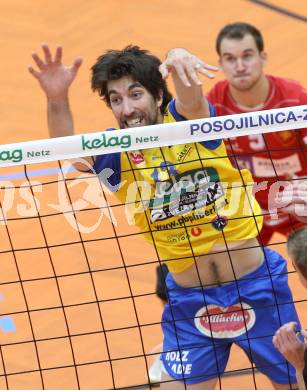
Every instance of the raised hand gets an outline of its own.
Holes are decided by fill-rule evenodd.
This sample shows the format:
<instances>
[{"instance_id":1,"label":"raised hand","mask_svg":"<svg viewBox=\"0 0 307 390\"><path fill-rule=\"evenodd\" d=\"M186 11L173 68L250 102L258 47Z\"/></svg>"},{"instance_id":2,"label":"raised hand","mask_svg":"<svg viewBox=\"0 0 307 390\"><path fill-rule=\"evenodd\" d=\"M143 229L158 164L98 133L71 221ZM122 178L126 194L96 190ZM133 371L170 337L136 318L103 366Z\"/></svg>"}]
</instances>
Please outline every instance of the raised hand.
<instances>
[{"instance_id":1,"label":"raised hand","mask_svg":"<svg viewBox=\"0 0 307 390\"><path fill-rule=\"evenodd\" d=\"M197 85L201 85L202 83L198 76L198 72L209 78L213 78L215 76L210 72L212 71L216 72L220 69L218 67L207 64L196 56L192 54L185 49L181 48L176 48L169 51L165 60L160 66L159 69L162 76L165 80L169 76L171 72L175 70L182 83L187 87L191 86L191 82Z\"/></svg>"},{"instance_id":2,"label":"raised hand","mask_svg":"<svg viewBox=\"0 0 307 390\"><path fill-rule=\"evenodd\" d=\"M29 72L37 79L41 87L46 94L48 99L60 99L67 95L69 87L75 78L82 61L82 60L79 56L70 67L62 64L62 47L57 47L53 58L50 50L47 44L42 44L42 49L45 57L43 61L36 52L32 53L32 57L39 70L35 70L32 66L28 67Z\"/></svg>"}]
</instances>

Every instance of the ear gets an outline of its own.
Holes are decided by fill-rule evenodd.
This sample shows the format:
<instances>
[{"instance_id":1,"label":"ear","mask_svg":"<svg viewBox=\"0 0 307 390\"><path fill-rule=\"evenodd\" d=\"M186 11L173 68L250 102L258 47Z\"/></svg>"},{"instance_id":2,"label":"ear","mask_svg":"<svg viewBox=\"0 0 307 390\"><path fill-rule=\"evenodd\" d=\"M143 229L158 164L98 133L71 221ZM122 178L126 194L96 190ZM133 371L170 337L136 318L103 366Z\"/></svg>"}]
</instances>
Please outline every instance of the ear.
<instances>
[{"instance_id":1,"label":"ear","mask_svg":"<svg viewBox=\"0 0 307 390\"><path fill-rule=\"evenodd\" d=\"M159 96L156 102L157 103L157 107L160 108L162 104L163 100L163 92L161 88L159 91Z\"/></svg>"}]
</instances>

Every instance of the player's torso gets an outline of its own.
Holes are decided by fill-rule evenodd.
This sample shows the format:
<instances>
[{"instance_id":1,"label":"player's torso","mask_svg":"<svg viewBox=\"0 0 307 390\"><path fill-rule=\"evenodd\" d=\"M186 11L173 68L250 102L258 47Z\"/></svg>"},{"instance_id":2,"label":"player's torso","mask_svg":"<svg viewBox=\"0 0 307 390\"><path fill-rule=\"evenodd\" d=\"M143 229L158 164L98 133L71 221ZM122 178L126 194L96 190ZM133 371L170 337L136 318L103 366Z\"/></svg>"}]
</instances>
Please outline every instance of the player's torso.
<instances>
[{"instance_id":1,"label":"player's torso","mask_svg":"<svg viewBox=\"0 0 307 390\"><path fill-rule=\"evenodd\" d=\"M103 171L108 176L107 185L114 192L124 206L124 210L129 224L139 227L141 235L154 245L159 260L166 261L171 272L177 276L186 277L186 281L181 279L182 285L190 284L195 286L199 281L195 263L197 258L197 269L201 273L203 286L231 280L234 268L238 277L254 268L254 261L259 262L259 256L249 256L242 250L231 254L231 260L227 250L244 246L256 247L255 239L262 225L261 212L259 206L252 196L252 177L247 170L239 171L232 166L223 143L218 140L203 143L179 145L168 147L140 150L124 153L117 153L110 157L104 155L98 156L95 162L95 172L104 177ZM176 114L170 115L171 109L165 119L169 122L185 119ZM220 254L209 253L212 249ZM217 276L215 268L220 269ZM212 264L217 266L212 270Z\"/></svg>"},{"instance_id":2,"label":"player's torso","mask_svg":"<svg viewBox=\"0 0 307 390\"><path fill-rule=\"evenodd\" d=\"M126 181L129 186L134 186L134 190L126 191L131 195L124 201L128 205L129 213L133 219L131 223L138 225L146 238L154 242L160 260L175 260L173 268L169 262L169 267L176 273L184 272L187 263L191 266L191 258L209 253L213 246L217 243L221 244L244 240L257 236L258 232L257 227L261 229L262 218L253 216L260 213L258 204L251 199L252 178L247 170L239 171L232 166L229 160L223 142L216 148L211 150L200 144L190 144L144 150L127 153L122 155L122 180ZM145 207L145 212L137 207L141 205ZM242 183L247 184L246 189Z\"/></svg>"}]
</instances>

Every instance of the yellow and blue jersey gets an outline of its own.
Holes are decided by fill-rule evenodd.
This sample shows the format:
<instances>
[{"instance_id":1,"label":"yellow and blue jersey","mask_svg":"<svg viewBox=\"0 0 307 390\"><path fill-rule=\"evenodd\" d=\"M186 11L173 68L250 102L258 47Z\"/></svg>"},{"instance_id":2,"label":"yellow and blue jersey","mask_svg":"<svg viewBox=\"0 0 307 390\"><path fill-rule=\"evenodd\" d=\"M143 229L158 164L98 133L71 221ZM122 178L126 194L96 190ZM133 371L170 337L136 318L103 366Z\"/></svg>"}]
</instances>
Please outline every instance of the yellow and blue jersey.
<instances>
[{"instance_id":1,"label":"yellow and blue jersey","mask_svg":"<svg viewBox=\"0 0 307 390\"><path fill-rule=\"evenodd\" d=\"M228 158L224 144L220 139L204 142L178 145L97 156L93 169L98 174L105 168L111 168L113 173L108 180L109 186L116 190L116 195L125 206L131 222L139 227L145 238L155 245L160 261L166 261L170 271L175 273L181 272L190 267L198 256L209 253L214 244L247 239L256 237L261 229L262 225L261 209L252 194L253 179L249 171L235 169ZM164 123L170 123L186 119L177 114L174 99L169 104L164 116ZM209 112L214 115L212 105Z\"/></svg>"}]
</instances>

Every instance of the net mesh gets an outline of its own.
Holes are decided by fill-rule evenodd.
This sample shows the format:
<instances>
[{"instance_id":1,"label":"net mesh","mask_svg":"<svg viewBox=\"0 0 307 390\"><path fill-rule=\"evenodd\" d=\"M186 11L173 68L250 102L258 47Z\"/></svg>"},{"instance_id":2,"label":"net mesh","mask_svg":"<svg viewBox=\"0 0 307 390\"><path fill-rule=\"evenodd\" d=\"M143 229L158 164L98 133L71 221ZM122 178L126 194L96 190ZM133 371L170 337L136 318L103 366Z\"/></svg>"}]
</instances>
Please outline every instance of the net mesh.
<instances>
[{"instance_id":1,"label":"net mesh","mask_svg":"<svg viewBox=\"0 0 307 390\"><path fill-rule=\"evenodd\" d=\"M30 165L2 168L0 172L1 187L0 244L0 291L1 295L0 340L1 344L0 389L51 389L61 386L66 389L96 389L149 388L148 369L161 350L153 348L162 341L161 322L162 305L155 294L156 267L160 262L155 245L150 245L136 227L128 223L125 207L101 182L97 176L90 173L77 172L68 161L56 161ZM234 346L224 376L217 370L219 388L226 389L241 383L244 388L265 389L264 379L259 380L259 372L238 347ZM304 293L296 286L294 300L300 314L306 309ZM275 249L284 253L284 237L280 236L272 243ZM290 266L290 285L297 284L297 277ZM176 351L172 351L174 364L178 358ZM183 362L181 356L178 366L182 371ZM248 349L251 341L247 336ZM218 347L215 352L217 361Z\"/></svg>"},{"instance_id":2,"label":"net mesh","mask_svg":"<svg viewBox=\"0 0 307 390\"><path fill-rule=\"evenodd\" d=\"M1 262L2 329L1 336L2 378L8 389L26 388L27 382L32 389L49 388L47 383L64 383L65 388L100 389L120 388L129 385L146 383L146 357L153 345L153 338L157 343L161 341L160 320L160 308L155 301L154 290L155 264L157 260L154 251L133 232L133 228L126 223L123 207L112 195L104 190L96 176L63 169L62 163L54 163L2 169L1 230ZM153 312L143 311L144 306L154 308ZM117 224L111 222L116 218Z\"/></svg>"}]
</instances>

